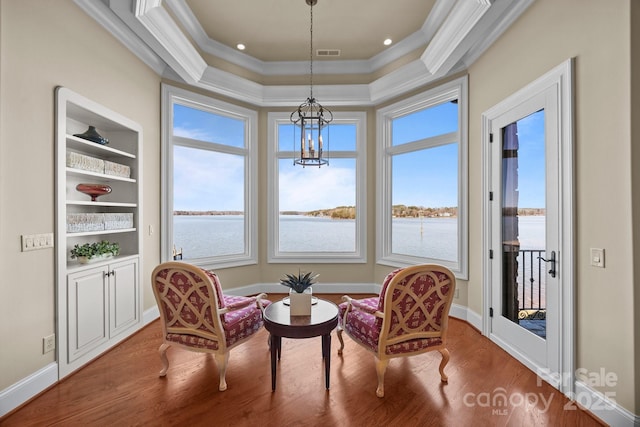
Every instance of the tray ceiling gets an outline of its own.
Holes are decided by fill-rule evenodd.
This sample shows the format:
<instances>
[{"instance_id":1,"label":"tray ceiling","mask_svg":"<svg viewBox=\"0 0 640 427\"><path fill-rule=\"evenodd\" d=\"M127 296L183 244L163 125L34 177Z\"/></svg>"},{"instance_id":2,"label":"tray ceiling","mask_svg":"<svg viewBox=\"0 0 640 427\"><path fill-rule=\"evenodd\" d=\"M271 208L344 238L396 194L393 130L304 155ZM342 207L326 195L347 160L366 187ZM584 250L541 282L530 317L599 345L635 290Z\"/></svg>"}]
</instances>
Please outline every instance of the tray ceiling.
<instances>
[{"instance_id":1,"label":"tray ceiling","mask_svg":"<svg viewBox=\"0 0 640 427\"><path fill-rule=\"evenodd\" d=\"M303 0L73 0L160 75L256 105L297 105L309 89L302 85L271 85L264 83L269 75L284 78L309 74L309 6ZM314 7L314 49L340 50L340 56L320 59L314 56L314 75L355 76L344 80L349 84L318 85L316 92L326 105L372 105L467 69L535 0L319 0ZM243 53L235 47L237 43L244 43L248 48ZM394 39L391 46L382 45L385 38ZM354 83L360 77L363 83Z\"/></svg>"}]
</instances>

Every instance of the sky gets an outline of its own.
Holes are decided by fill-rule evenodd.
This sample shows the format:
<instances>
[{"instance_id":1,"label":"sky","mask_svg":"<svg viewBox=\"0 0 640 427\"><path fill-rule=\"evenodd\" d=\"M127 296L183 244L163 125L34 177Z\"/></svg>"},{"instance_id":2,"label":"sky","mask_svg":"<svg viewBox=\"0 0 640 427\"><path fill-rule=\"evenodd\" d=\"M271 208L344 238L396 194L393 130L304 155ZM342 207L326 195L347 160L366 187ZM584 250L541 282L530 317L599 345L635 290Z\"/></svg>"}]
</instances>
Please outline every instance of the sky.
<instances>
[{"instance_id":1,"label":"sky","mask_svg":"<svg viewBox=\"0 0 640 427\"><path fill-rule=\"evenodd\" d=\"M545 118L543 109L517 121L518 137L519 146L518 153L518 183L519 207L526 208L545 208L545 151L544 128Z\"/></svg>"},{"instance_id":2,"label":"sky","mask_svg":"<svg viewBox=\"0 0 640 427\"><path fill-rule=\"evenodd\" d=\"M392 205L402 204L407 206L438 207L454 207L458 205L458 143L442 146L426 148L406 154L398 154L393 157L392 166ZM396 118L392 121L392 146L397 146L456 131L458 127L458 103L446 102L441 104Z\"/></svg>"},{"instance_id":3,"label":"sky","mask_svg":"<svg viewBox=\"0 0 640 427\"><path fill-rule=\"evenodd\" d=\"M174 210L244 210L244 164L242 156L184 147L174 146ZM392 204L432 207L457 206L457 169L458 143L393 156ZM355 205L356 176L354 159L330 159L330 164L321 168L294 166L292 158L279 160L279 210L305 211ZM519 179L520 207L544 207L544 113L540 112L518 121L519 151ZM192 108L176 105L174 109L174 135L239 147L244 146L244 124L241 120L224 117ZM457 103L446 102L435 107L395 119L392 128L393 146L457 130ZM341 149L355 150L355 125L331 125L330 129L329 152ZM291 126L280 126L280 150L291 150L295 139L290 132Z\"/></svg>"}]
</instances>

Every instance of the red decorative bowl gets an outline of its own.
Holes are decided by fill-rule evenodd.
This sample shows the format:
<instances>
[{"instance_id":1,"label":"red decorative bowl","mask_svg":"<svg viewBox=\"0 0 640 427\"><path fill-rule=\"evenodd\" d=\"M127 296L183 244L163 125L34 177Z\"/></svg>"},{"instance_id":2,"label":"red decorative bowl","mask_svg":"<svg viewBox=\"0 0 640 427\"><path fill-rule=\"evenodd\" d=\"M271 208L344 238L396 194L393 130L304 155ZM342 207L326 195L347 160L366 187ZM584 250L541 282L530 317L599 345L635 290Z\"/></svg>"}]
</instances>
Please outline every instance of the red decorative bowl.
<instances>
[{"instance_id":1,"label":"red decorative bowl","mask_svg":"<svg viewBox=\"0 0 640 427\"><path fill-rule=\"evenodd\" d=\"M76 186L76 190L83 193L88 195L91 197L91 201L97 201L97 197L103 195L110 193L112 190L110 186L103 184L85 184L81 183Z\"/></svg>"}]
</instances>

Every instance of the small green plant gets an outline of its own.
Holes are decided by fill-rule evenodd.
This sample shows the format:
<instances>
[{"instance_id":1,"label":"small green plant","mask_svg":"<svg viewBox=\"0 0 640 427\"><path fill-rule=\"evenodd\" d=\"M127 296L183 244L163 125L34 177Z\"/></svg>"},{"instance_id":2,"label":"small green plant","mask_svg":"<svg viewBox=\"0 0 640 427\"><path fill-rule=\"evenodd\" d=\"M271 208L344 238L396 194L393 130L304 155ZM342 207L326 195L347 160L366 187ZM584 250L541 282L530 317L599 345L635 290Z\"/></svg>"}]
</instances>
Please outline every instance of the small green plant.
<instances>
[{"instance_id":1,"label":"small green plant","mask_svg":"<svg viewBox=\"0 0 640 427\"><path fill-rule=\"evenodd\" d=\"M82 245L76 244L70 252L71 258L74 259L82 257L85 257L89 259L98 256L108 254L114 255L114 256L119 254L119 244L115 242L114 243L104 240L104 241L93 243L86 243Z\"/></svg>"},{"instance_id":2,"label":"small green plant","mask_svg":"<svg viewBox=\"0 0 640 427\"><path fill-rule=\"evenodd\" d=\"M286 274L286 278L282 278L280 281L281 284L288 287L292 289L298 293L303 293L305 289L309 287L314 284L319 274L314 274L313 272L303 273L299 272L297 276L296 275Z\"/></svg>"}]
</instances>

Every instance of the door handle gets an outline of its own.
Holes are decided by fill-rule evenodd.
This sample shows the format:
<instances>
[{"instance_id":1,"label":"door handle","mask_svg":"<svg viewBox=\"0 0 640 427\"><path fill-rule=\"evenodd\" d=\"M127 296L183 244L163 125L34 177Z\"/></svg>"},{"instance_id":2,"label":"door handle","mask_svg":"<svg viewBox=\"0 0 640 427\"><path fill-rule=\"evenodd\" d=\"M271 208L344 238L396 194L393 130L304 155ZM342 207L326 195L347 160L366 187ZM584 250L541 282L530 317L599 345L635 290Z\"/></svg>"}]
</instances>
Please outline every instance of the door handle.
<instances>
[{"instance_id":1,"label":"door handle","mask_svg":"<svg viewBox=\"0 0 640 427\"><path fill-rule=\"evenodd\" d=\"M538 260L539 259L545 262L551 263L551 267L548 272L554 279L556 276L556 252L551 250L550 259L546 259L541 256L538 256Z\"/></svg>"}]
</instances>

